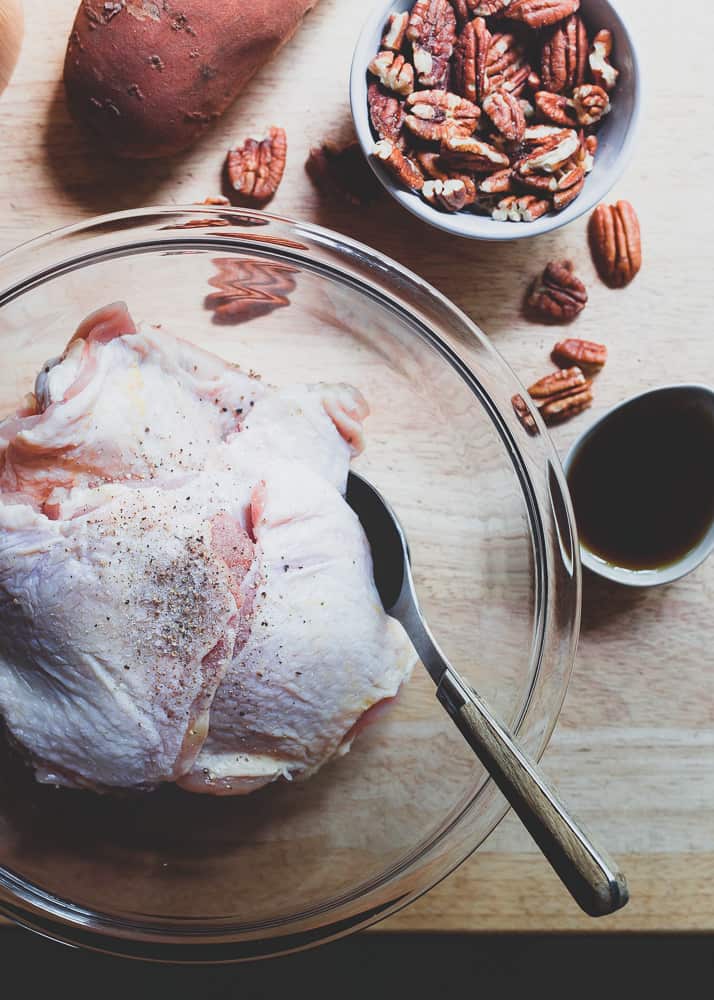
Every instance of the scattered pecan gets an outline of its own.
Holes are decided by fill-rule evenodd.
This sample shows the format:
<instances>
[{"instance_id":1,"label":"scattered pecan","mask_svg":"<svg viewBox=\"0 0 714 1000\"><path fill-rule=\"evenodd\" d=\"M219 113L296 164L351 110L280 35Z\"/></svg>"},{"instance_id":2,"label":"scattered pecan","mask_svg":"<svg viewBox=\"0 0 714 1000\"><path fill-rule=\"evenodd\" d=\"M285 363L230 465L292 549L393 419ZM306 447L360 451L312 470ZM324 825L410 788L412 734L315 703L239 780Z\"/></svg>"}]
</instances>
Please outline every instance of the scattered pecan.
<instances>
[{"instance_id":1,"label":"scattered pecan","mask_svg":"<svg viewBox=\"0 0 714 1000\"><path fill-rule=\"evenodd\" d=\"M517 417L525 429L531 435L539 434L536 422L525 400L522 395L516 394L511 399L512 406Z\"/></svg>"},{"instance_id":2,"label":"scattered pecan","mask_svg":"<svg viewBox=\"0 0 714 1000\"><path fill-rule=\"evenodd\" d=\"M327 142L318 147L312 148L305 165L305 169L318 190L330 195L334 195L355 205L369 204L379 197L381 188L373 172L365 160L358 142L354 141L343 145Z\"/></svg>"},{"instance_id":3,"label":"scattered pecan","mask_svg":"<svg viewBox=\"0 0 714 1000\"><path fill-rule=\"evenodd\" d=\"M394 94L384 89L378 82L372 82L368 88L368 103L371 122L374 130L380 139L388 139L396 143L400 137L404 116L403 103Z\"/></svg>"},{"instance_id":4,"label":"scattered pecan","mask_svg":"<svg viewBox=\"0 0 714 1000\"><path fill-rule=\"evenodd\" d=\"M201 204L211 206L228 206L231 204L230 199L223 195L218 195L216 196L209 196L195 204Z\"/></svg>"},{"instance_id":5,"label":"scattered pecan","mask_svg":"<svg viewBox=\"0 0 714 1000\"><path fill-rule=\"evenodd\" d=\"M388 50L379 52L371 61L368 66L369 72L378 77L382 85L389 90L402 95L410 94L414 87L414 70L411 64L406 61L404 56Z\"/></svg>"},{"instance_id":6,"label":"scattered pecan","mask_svg":"<svg viewBox=\"0 0 714 1000\"><path fill-rule=\"evenodd\" d=\"M570 322L583 310L587 302L587 293L585 287L575 274L572 262L568 260L551 261L546 267L541 277L534 281L529 291L526 302L528 313L546 322L555 323Z\"/></svg>"},{"instance_id":7,"label":"scattered pecan","mask_svg":"<svg viewBox=\"0 0 714 1000\"><path fill-rule=\"evenodd\" d=\"M506 15L509 19L525 22L530 28L539 29L561 21L579 9L581 0L512 0L506 11Z\"/></svg>"},{"instance_id":8,"label":"scattered pecan","mask_svg":"<svg viewBox=\"0 0 714 1000\"><path fill-rule=\"evenodd\" d=\"M481 180L478 186L478 190L485 194L505 194L512 193L513 189L513 183L512 172L510 168L506 168L490 175Z\"/></svg>"},{"instance_id":9,"label":"scattered pecan","mask_svg":"<svg viewBox=\"0 0 714 1000\"><path fill-rule=\"evenodd\" d=\"M552 353L553 360L556 364L569 366L574 365L596 369L602 368L607 361L607 346L579 339L566 339L555 344Z\"/></svg>"},{"instance_id":10,"label":"scattered pecan","mask_svg":"<svg viewBox=\"0 0 714 1000\"><path fill-rule=\"evenodd\" d=\"M642 261L640 225L636 214L630 202L620 200L614 205L599 204L591 216L589 226L589 234L591 250L596 267L603 281L612 288L620 288L629 284L640 270Z\"/></svg>"},{"instance_id":11,"label":"scattered pecan","mask_svg":"<svg viewBox=\"0 0 714 1000\"><path fill-rule=\"evenodd\" d=\"M513 142L520 142L524 135L526 124L525 116L519 102L512 94L505 90L496 90L490 92L483 101L483 111L489 118L498 132L506 139Z\"/></svg>"},{"instance_id":12,"label":"scattered pecan","mask_svg":"<svg viewBox=\"0 0 714 1000\"><path fill-rule=\"evenodd\" d=\"M548 212L551 206L548 200L530 194L522 196L511 195L501 200L491 212L492 218L497 221L530 222L534 221Z\"/></svg>"},{"instance_id":13,"label":"scattered pecan","mask_svg":"<svg viewBox=\"0 0 714 1000\"><path fill-rule=\"evenodd\" d=\"M590 70L595 84L608 91L614 90L620 72L609 62L613 45L612 33L604 28L595 35L589 55Z\"/></svg>"},{"instance_id":14,"label":"scattered pecan","mask_svg":"<svg viewBox=\"0 0 714 1000\"><path fill-rule=\"evenodd\" d=\"M509 158L494 146L484 141L471 136L467 137L455 135L447 135L442 144L441 152L444 159L450 165L475 173L491 173L500 168L509 167Z\"/></svg>"},{"instance_id":15,"label":"scattered pecan","mask_svg":"<svg viewBox=\"0 0 714 1000\"><path fill-rule=\"evenodd\" d=\"M233 190L237 192L242 199L253 202L264 203L274 196L281 182L286 162L287 150L287 142L285 130L274 126L269 129L268 136L261 141L249 138L241 145L228 151L226 163L228 179Z\"/></svg>"},{"instance_id":16,"label":"scattered pecan","mask_svg":"<svg viewBox=\"0 0 714 1000\"><path fill-rule=\"evenodd\" d=\"M538 91L534 96L535 105L541 116L549 121L564 127L577 128L578 122L574 102L562 94L551 93L550 91Z\"/></svg>"},{"instance_id":17,"label":"scattered pecan","mask_svg":"<svg viewBox=\"0 0 714 1000\"><path fill-rule=\"evenodd\" d=\"M572 15L562 22L554 26L545 39L541 53L541 69L542 89L555 94L560 94L584 83L588 57L589 46L586 28L581 18L577 15Z\"/></svg>"},{"instance_id":18,"label":"scattered pecan","mask_svg":"<svg viewBox=\"0 0 714 1000\"><path fill-rule=\"evenodd\" d=\"M400 12L394 12L390 13L381 42L381 48L399 52L401 49L405 39L407 26L409 18L408 11Z\"/></svg>"},{"instance_id":19,"label":"scattered pecan","mask_svg":"<svg viewBox=\"0 0 714 1000\"><path fill-rule=\"evenodd\" d=\"M528 387L528 393L538 406L539 401L562 396L565 392L579 391L588 385L588 381L582 370L577 365L566 369L557 370L543 377Z\"/></svg>"},{"instance_id":20,"label":"scattered pecan","mask_svg":"<svg viewBox=\"0 0 714 1000\"><path fill-rule=\"evenodd\" d=\"M593 394L588 384L581 391L561 395L557 398L546 401L539 408L540 413L547 424L553 424L575 416L589 408L593 400Z\"/></svg>"},{"instance_id":21,"label":"scattered pecan","mask_svg":"<svg viewBox=\"0 0 714 1000\"><path fill-rule=\"evenodd\" d=\"M477 105L455 94L442 90L422 90L410 94L406 101L406 114L404 122L411 132L421 138L430 141L441 141L449 135L459 135L468 136L474 132L481 112Z\"/></svg>"},{"instance_id":22,"label":"scattered pecan","mask_svg":"<svg viewBox=\"0 0 714 1000\"><path fill-rule=\"evenodd\" d=\"M586 84L574 89L573 94L573 100L578 121L583 126L591 126L600 121L612 109L607 92L597 85L591 84Z\"/></svg>"},{"instance_id":23,"label":"scattered pecan","mask_svg":"<svg viewBox=\"0 0 714 1000\"><path fill-rule=\"evenodd\" d=\"M527 59L524 45L511 33L493 34L487 57L485 88L486 92L495 89L507 90L518 97L526 86L531 69Z\"/></svg>"},{"instance_id":24,"label":"scattered pecan","mask_svg":"<svg viewBox=\"0 0 714 1000\"><path fill-rule=\"evenodd\" d=\"M217 258L212 261L217 270L215 276L209 279L209 284L219 290L206 296L203 306L214 313L213 321L217 323L238 323L266 314L277 308L289 305L289 295L295 288L294 275L299 273L299 268L277 261L231 257Z\"/></svg>"},{"instance_id":25,"label":"scattered pecan","mask_svg":"<svg viewBox=\"0 0 714 1000\"><path fill-rule=\"evenodd\" d=\"M414 190L421 190L424 182L423 176L415 163L408 157L393 143L386 139L378 141L373 150L372 155L382 163L396 179L409 189Z\"/></svg>"},{"instance_id":26,"label":"scattered pecan","mask_svg":"<svg viewBox=\"0 0 714 1000\"><path fill-rule=\"evenodd\" d=\"M418 75L418 81L422 86L430 88L444 88L448 81L449 65L456 39L456 20L453 8L447 0L417 0L411 12L406 33L407 37L412 44L414 67Z\"/></svg>"},{"instance_id":27,"label":"scattered pecan","mask_svg":"<svg viewBox=\"0 0 714 1000\"><path fill-rule=\"evenodd\" d=\"M422 189L422 193L425 199L431 204L449 211L458 211L468 205L473 204L476 199L476 188L473 180L468 177L442 179L431 179L424 182Z\"/></svg>"}]
</instances>

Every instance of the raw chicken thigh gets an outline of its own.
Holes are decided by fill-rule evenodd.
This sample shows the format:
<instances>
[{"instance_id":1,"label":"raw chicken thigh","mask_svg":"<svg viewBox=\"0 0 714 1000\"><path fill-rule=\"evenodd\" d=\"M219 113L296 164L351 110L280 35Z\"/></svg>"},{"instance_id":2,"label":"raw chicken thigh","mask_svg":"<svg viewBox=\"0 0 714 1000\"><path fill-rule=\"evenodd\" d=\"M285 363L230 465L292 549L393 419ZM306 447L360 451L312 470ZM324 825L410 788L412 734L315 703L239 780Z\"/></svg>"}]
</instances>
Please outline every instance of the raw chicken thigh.
<instances>
[{"instance_id":1,"label":"raw chicken thigh","mask_svg":"<svg viewBox=\"0 0 714 1000\"><path fill-rule=\"evenodd\" d=\"M414 662L411 648L399 625L384 614L374 585L369 548L361 526L343 497L351 457L362 449L367 404L351 386L318 384L276 389L184 341L153 328L137 329L122 304L100 310L81 324L62 356L44 365L27 408L0 423L0 711L11 737L27 751L39 780L102 790L174 782L193 792L243 794L278 778L306 778L334 755L345 752L375 706L394 697Z\"/></svg>"}]
</instances>

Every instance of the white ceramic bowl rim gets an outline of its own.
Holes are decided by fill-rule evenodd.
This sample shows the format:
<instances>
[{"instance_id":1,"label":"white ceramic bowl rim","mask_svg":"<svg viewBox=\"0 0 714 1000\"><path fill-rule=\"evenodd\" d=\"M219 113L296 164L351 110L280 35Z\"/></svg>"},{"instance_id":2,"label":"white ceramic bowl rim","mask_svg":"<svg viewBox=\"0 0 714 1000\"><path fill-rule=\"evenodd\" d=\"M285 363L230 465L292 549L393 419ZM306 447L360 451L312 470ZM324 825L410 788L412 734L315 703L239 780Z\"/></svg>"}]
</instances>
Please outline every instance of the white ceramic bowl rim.
<instances>
[{"instance_id":1,"label":"white ceramic bowl rim","mask_svg":"<svg viewBox=\"0 0 714 1000\"><path fill-rule=\"evenodd\" d=\"M581 564L591 571L609 580L633 587L647 587L663 585L679 579L699 566L714 550L714 523L697 545L676 561L660 568L636 570L612 564L591 552L581 543L580 548ZM567 475L574 461L586 442L612 415L644 398L661 393L680 392L710 396L714 408L714 387L697 383L675 383L655 387L630 397L613 406L591 423L572 444L563 462L563 469Z\"/></svg>"},{"instance_id":2,"label":"white ceramic bowl rim","mask_svg":"<svg viewBox=\"0 0 714 1000\"><path fill-rule=\"evenodd\" d=\"M411 9L415 0L380 0L365 22L355 47L351 66L349 87L352 116L363 153L380 182L402 207L433 227L455 235L487 241L505 241L532 237L557 230L585 214L603 199L622 174L631 156L640 117L642 86L642 72L630 31L622 16L612 3L600 0L600 5L607 10L608 27L615 26L621 37L626 39L630 49L633 95L630 119L622 143L615 159L609 169L595 167L588 178L582 194L560 213L546 215L531 223L498 222L488 217L466 212L449 214L432 207L418 194L400 188L383 167L370 154L375 142L370 124L367 100L367 66L377 50L375 38L379 38L390 11Z\"/></svg>"}]
</instances>

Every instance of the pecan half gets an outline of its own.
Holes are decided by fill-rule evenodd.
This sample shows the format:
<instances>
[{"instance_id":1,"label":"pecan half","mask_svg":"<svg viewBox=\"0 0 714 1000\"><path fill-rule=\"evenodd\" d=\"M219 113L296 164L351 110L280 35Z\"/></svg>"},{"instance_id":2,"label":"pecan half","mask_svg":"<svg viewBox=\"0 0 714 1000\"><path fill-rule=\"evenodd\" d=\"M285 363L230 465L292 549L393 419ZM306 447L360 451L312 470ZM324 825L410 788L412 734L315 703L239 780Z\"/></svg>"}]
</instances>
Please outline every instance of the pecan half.
<instances>
[{"instance_id":1,"label":"pecan half","mask_svg":"<svg viewBox=\"0 0 714 1000\"><path fill-rule=\"evenodd\" d=\"M524 135L526 124L525 116L518 100L506 90L496 90L490 92L483 101L482 107L484 112L490 119L496 129L505 139L515 142L520 142Z\"/></svg>"},{"instance_id":2,"label":"pecan half","mask_svg":"<svg viewBox=\"0 0 714 1000\"><path fill-rule=\"evenodd\" d=\"M566 187L559 188L553 195L553 207L556 212L562 211L564 209L579 196L584 186L585 180L582 168L576 168L571 174L578 178Z\"/></svg>"},{"instance_id":3,"label":"pecan half","mask_svg":"<svg viewBox=\"0 0 714 1000\"><path fill-rule=\"evenodd\" d=\"M405 39L409 15L408 11L402 12L390 12L381 42L381 48L399 52L401 49Z\"/></svg>"},{"instance_id":4,"label":"pecan half","mask_svg":"<svg viewBox=\"0 0 714 1000\"><path fill-rule=\"evenodd\" d=\"M372 82L368 88L368 106L372 125L379 138L388 139L395 142L399 140L404 117L403 102L376 82Z\"/></svg>"},{"instance_id":5,"label":"pecan half","mask_svg":"<svg viewBox=\"0 0 714 1000\"><path fill-rule=\"evenodd\" d=\"M476 192L475 185L472 179L467 177L443 179L431 179L424 182L421 192L424 198L433 205L449 211L458 211L471 204L476 200Z\"/></svg>"},{"instance_id":6,"label":"pecan half","mask_svg":"<svg viewBox=\"0 0 714 1000\"><path fill-rule=\"evenodd\" d=\"M528 393L534 401L545 400L554 396L561 396L564 392L579 391L589 383L581 369L577 365L566 369L562 369L548 374L528 387Z\"/></svg>"},{"instance_id":7,"label":"pecan half","mask_svg":"<svg viewBox=\"0 0 714 1000\"><path fill-rule=\"evenodd\" d=\"M526 23L530 27L536 29L542 28L561 21L579 9L581 0L511 0L506 12L508 18Z\"/></svg>"},{"instance_id":8,"label":"pecan half","mask_svg":"<svg viewBox=\"0 0 714 1000\"><path fill-rule=\"evenodd\" d=\"M511 33L493 34L488 53L486 69L485 92L495 89L501 89L513 93L517 98L521 94L526 85L531 72L531 68L527 59L524 45Z\"/></svg>"},{"instance_id":9,"label":"pecan half","mask_svg":"<svg viewBox=\"0 0 714 1000\"><path fill-rule=\"evenodd\" d=\"M572 15L563 22L554 26L549 33L544 42L541 54L541 68L542 88L553 93L560 94L584 83L588 57L589 43L584 23L578 15Z\"/></svg>"},{"instance_id":10,"label":"pecan half","mask_svg":"<svg viewBox=\"0 0 714 1000\"><path fill-rule=\"evenodd\" d=\"M558 134L553 134L546 138L543 143L518 161L515 167L518 174L524 177L535 172L553 173L561 168L579 149L580 144L578 134L572 130L558 130Z\"/></svg>"},{"instance_id":11,"label":"pecan half","mask_svg":"<svg viewBox=\"0 0 714 1000\"><path fill-rule=\"evenodd\" d=\"M579 135L580 147L575 156L575 161L582 169L585 175L592 171L594 164L594 158L598 145L598 140L596 136L592 135L586 136L582 129Z\"/></svg>"},{"instance_id":12,"label":"pecan half","mask_svg":"<svg viewBox=\"0 0 714 1000\"><path fill-rule=\"evenodd\" d=\"M589 55L589 64L594 83L607 91L613 90L620 72L609 62L613 45L612 33L604 28L595 35Z\"/></svg>"},{"instance_id":13,"label":"pecan half","mask_svg":"<svg viewBox=\"0 0 714 1000\"><path fill-rule=\"evenodd\" d=\"M354 205L365 205L371 203L380 196L381 188L373 172L366 161L358 142L354 141L343 145L327 142L311 149L304 168L317 189L329 195L333 195Z\"/></svg>"},{"instance_id":14,"label":"pecan half","mask_svg":"<svg viewBox=\"0 0 714 1000\"><path fill-rule=\"evenodd\" d=\"M612 109L607 92L599 86L592 84L586 84L574 89L573 94L573 100L578 121L583 126L591 126L600 121Z\"/></svg>"},{"instance_id":15,"label":"pecan half","mask_svg":"<svg viewBox=\"0 0 714 1000\"><path fill-rule=\"evenodd\" d=\"M513 189L513 182L512 173L510 168L506 168L490 175L481 180L478 186L478 190L483 193L491 195L496 194L505 194L512 193Z\"/></svg>"},{"instance_id":16,"label":"pecan half","mask_svg":"<svg viewBox=\"0 0 714 1000\"><path fill-rule=\"evenodd\" d=\"M230 257L212 259L217 272L208 283L219 290L205 296L204 307L213 312L213 322L227 324L240 323L266 314L277 308L289 305L289 295L297 285L293 276L299 273L300 269L281 262L256 259Z\"/></svg>"},{"instance_id":17,"label":"pecan half","mask_svg":"<svg viewBox=\"0 0 714 1000\"><path fill-rule=\"evenodd\" d=\"M472 13L481 17L487 17L501 12L508 6L511 0L466 0L467 3Z\"/></svg>"},{"instance_id":18,"label":"pecan half","mask_svg":"<svg viewBox=\"0 0 714 1000\"><path fill-rule=\"evenodd\" d=\"M415 163L408 157L391 141L385 139L378 141L373 150L372 155L381 162L398 181L405 187L412 190L420 190L424 182L423 176Z\"/></svg>"},{"instance_id":19,"label":"pecan half","mask_svg":"<svg viewBox=\"0 0 714 1000\"><path fill-rule=\"evenodd\" d=\"M227 176L231 186L241 198L248 201L264 203L274 196L282 179L286 162L287 150L286 131L282 128L273 126L269 129L268 136L260 141L248 137L242 145L229 150L226 161Z\"/></svg>"},{"instance_id":20,"label":"pecan half","mask_svg":"<svg viewBox=\"0 0 714 1000\"><path fill-rule=\"evenodd\" d=\"M566 339L556 343L551 354L553 360L556 364L569 366L574 365L596 369L602 368L607 361L607 347L597 343L579 339Z\"/></svg>"},{"instance_id":21,"label":"pecan half","mask_svg":"<svg viewBox=\"0 0 714 1000\"><path fill-rule=\"evenodd\" d=\"M571 322L584 308L588 297L584 284L575 276L572 262L568 260L550 261L541 277L534 281L529 291L526 302L528 313L546 322L553 323Z\"/></svg>"},{"instance_id":22,"label":"pecan half","mask_svg":"<svg viewBox=\"0 0 714 1000\"><path fill-rule=\"evenodd\" d=\"M451 134L467 136L474 132L481 112L477 105L455 94L442 90L424 90L411 93L406 101L406 114L404 122L412 133L427 141L441 141Z\"/></svg>"},{"instance_id":23,"label":"pecan half","mask_svg":"<svg viewBox=\"0 0 714 1000\"><path fill-rule=\"evenodd\" d=\"M494 146L484 141L471 136L467 137L454 135L448 135L443 141L441 150L443 158L449 164L476 173L491 173L500 168L509 167L509 158Z\"/></svg>"},{"instance_id":24,"label":"pecan half","mask_svg":"<svg viewBox=\"0 0 714 1000\"><path fill-rule=\"evenodd\" d=\"M211 206L228 206L231 204L230 199L223 195L218 195L216 196L208 196L200 202L195 203Z\"/></svg>"},{"instance_id":25,"label":"pecan half","mask_svg":"<svg viewBox=\"0 0 714 1000\"><path fill-rule=\"evenodd\" d=\"M620 200L614 205L599 204L591 216L589 226L589 234L591 250L595 265L603 281L612 288L620 288L629 284L640 270L642 261L640 225L636 214L630 202Z\"/></svg>"},{"instance_id":26,"label":"pecan half","mask_svg":"<svg viewBox=\"0 0 714 1000\"><path fill-rule=\"evenodd\" d=\"M452 7L448 0L417 0L410 14L406 35L412 43L414 67L418 75L418 81L422 86L432 88L443 88L448 81L449 63L456 38L456 18Z\"/></svg>"},{"instance_id":27,"label":"pecan half","mask_svg":"<svg viewBox=\"0 0 714 1000\"><path fill-rule=\"evenodd\" d=\"M445 170L446 165L441 162L441 158L439 152L429 151L420 151L415 154L415 159L418 166L425 178L446 180L451 176L446 168Z\"/></svg>"},{"instance_id":28,"label":"pecan half","mask_svg":"<svg viewBox=\"0 0 714 1000\"><path fill-rule=\"evenodd\" d=\"M539 198L535 195L516 196L512 195L500 200L490 214L495 221L532 222L548 212L551 206L548 200Z\"/></svg>"},{"instance_id":29,"label":"pecan half","mask_svg":"<svg viewBox=\"0 0 714 1000\"><path fill-rule=\"evenodd\" d=\"M455 91L471 101L482 100L485 93L486 70L489 49L491 42L491 35L483 18L477 18L466 23L455 44L452 63L452 80Z\"/></svg>"},{"instance_id":30,"label":"pecan half","mask_svg":"<svg viewBox=\"0 0 714 1000\"><path fill-rule=\"evenodd\" d=\"M553 424L577 415L585 410L592 404L593 396L590 386L586 385L579 391L565 394L554 399L548 400L539 408L541 415L547 424Z\"/></svg>"},{"instance_id":31,"label":"pecan half","mask_svg":"<svg viewBox=\"0 0 714 1000\"><path fill-rule=\"evenodd\" d=\"M511 399L511 403L515 413L524 428L531 435L539 434L536 422L525 400L522 395L516 394Z\"/></svg>"},{"instance_id":32,"label":"pecan half","mask_svg":"<svg viewBox=\"0 0 714 1000\"><path fill-rule=\"evenodd\" d=\"M535 105L542 117L554 123L565 127L578 128L578 121L573 101L565 96L547 91L538 91L534 96Z\"/></svg>"},{"instance_id":33,"label":"pecan half","mask_svg":"<svg viewBox=\"0 0 714 1000\"><path fill-rule=\"evenodd\" d=\"M368 66L369 72L378 77L382 85L389 90L402 95L410 94L414 87L414 70L411 64L406 61L404 56L388 50L379 52L371 61Z\"/></svg>"}]
</instances>

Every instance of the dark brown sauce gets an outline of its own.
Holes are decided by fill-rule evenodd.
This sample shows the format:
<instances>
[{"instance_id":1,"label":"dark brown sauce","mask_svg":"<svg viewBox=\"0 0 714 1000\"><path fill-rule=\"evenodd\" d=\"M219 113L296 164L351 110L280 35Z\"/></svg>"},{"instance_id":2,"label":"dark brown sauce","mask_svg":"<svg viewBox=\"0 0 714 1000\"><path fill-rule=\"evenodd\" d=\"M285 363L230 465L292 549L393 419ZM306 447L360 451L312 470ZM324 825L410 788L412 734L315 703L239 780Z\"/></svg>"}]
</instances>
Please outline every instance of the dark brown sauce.
<instances>
[{"instance_id":1,"label":"dark brown sauce","mask_svg":"<svg viewBox=\"0 0 714 1000\"><path fill-rule=\"evenodd\" d=\"M567 474L582 545L612 565L638 570L660 568L676 562L699 543L714 520L714 411L702 394L701 400L672 389L634 401L606 418L584 443Z\"/></svg>"}]
</instances>

